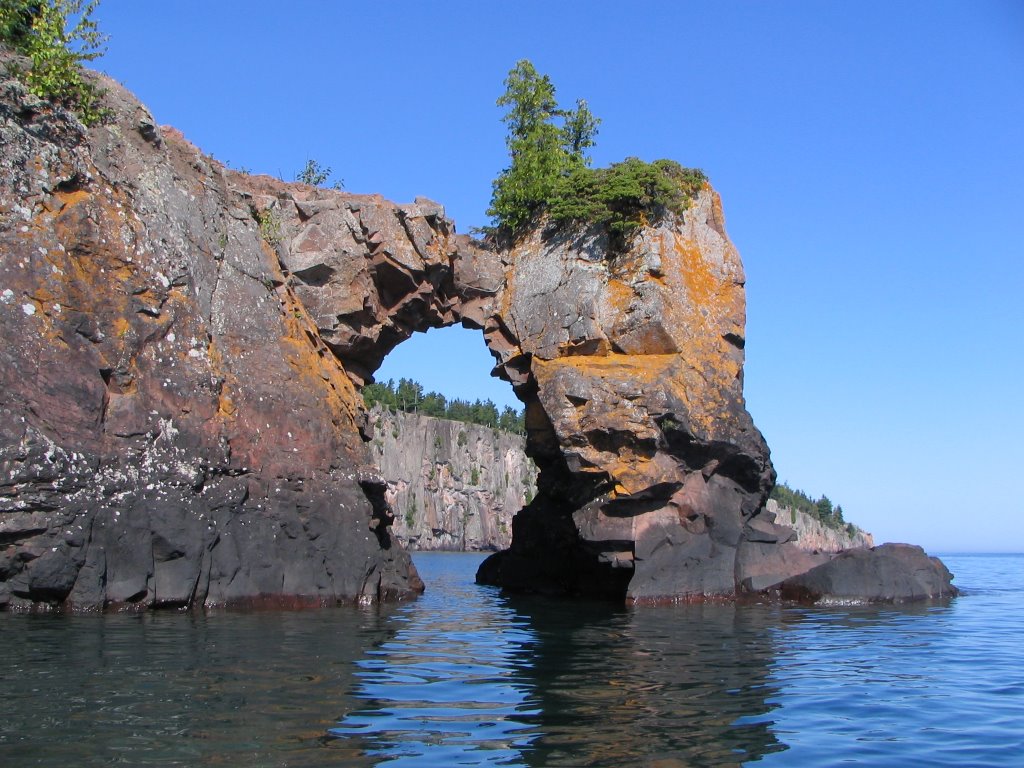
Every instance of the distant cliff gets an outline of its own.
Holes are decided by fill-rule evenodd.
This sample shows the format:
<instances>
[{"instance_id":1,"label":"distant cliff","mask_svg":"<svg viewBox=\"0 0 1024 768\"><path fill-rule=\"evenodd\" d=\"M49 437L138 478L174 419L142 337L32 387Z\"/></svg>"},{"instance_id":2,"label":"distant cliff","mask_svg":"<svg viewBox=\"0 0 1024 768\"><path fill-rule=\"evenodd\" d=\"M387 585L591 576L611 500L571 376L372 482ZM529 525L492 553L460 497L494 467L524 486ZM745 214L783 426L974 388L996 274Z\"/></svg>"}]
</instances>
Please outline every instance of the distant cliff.
<instances>
[{"instance_id":1,"label":"distant cliff","mask_svg":"<svg viewBox=\"0 0 1024 768\"><path fill-rule=\"evenodd\" d=\"M802 511L781 505L775 499L769 499L766 504L767 512L776 514L776 522L793 528L797 534L794 543L805 551L836 552L851 548L870 548L874 546L873 535L855 527L852 534L845 528L839 529L824 525L821 521Z\"/></svg>"},{"instance_id":2,"label":"distant cliff","mask_svg":"<svg viewBox=\"0 0 1024 768\"><path fill-rule=\"evenodd\" d=\"M410 550L497 550L507 548L511 540L511 519L536 493L536 467L524 452L525 438L519 435L472 424L389 410L376 405L370 412L368 434L372 434L371 452L387 482L386 498L395 513L392 534Z\"/></svg>"}]
</instances>

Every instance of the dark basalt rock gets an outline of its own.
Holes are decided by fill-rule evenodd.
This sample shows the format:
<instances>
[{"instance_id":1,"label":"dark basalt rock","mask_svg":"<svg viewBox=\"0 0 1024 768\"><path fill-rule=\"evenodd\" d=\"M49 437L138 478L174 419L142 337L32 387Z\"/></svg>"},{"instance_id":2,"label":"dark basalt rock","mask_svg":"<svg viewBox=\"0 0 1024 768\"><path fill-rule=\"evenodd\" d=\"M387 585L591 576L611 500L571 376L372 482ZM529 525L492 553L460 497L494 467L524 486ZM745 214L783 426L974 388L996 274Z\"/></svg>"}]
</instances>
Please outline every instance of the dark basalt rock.
<instances>
[{"instance_id":1,"label":"dark basalt rock","mask_svg":"<svg viewBox=\"0 0 1024 768\"><path fill-rule=\"evenodd\" d=\"M885 544L869 549L854 549L843 551L827 562L799 575L784 580L770 591L777 591L783 599L818 604L857 602L876 603L896 603L947 598L958 594L957 588L951 584L953 576L941 561L927 555L921 547L905 544Z\"/></svg>"}]
</instances>

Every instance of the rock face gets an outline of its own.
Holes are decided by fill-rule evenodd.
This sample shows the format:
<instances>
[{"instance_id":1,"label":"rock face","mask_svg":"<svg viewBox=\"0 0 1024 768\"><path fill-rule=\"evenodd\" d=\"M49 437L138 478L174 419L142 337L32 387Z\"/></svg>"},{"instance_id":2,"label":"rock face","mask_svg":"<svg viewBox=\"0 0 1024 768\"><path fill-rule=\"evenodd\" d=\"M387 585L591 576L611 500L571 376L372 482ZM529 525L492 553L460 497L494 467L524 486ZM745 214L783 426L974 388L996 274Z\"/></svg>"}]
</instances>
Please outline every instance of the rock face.
<instances>
[{"instance_id":1,"label":"rock face","mask_svg":"<svg viewBox=\"0 0 1024 768\"><path fill-rule=\"evenodd\" d=\"M405 205L229 171L165 128L115 82L103 81L111 120L90 130L2 75L0 98L0 604L15 607L64 605L75 608L363 602L414 596L423 586L392 532L387 482L371 462L366 416L358 392L391 349L414 332L458 323L481 330L501 375L527 406L527 450L540 469L536 496L515 519L511 547L484 562L479 579L515 589L649 601L727 598L766 588L819 564L763 506L775 478L767 448L742 402L744 276L738 255L725 234L720 200L708 186L685 214L642 229L626 252L614 252L600 232L537 229L507 249L458 237L439 205L423 199Z\"/></svg>"},{"instance_id":2,"label":"rock face","mask_svg":"<svg viewBox=\"0 0 1024 768\"><path fill-rule=\"evenodd\" d=\"M684 215L642 230L626 253L610 253L607 241L598 232L571 235L538 231L512 248L500 313L488 326L490 346L499 353L500 367L526 402L530 451L541 469L538 497L516 518L512 548L487 560L478 575L481 580L520 589L619 596L634 602L734 596L766 559L779 573L785 572L783 551L793 532L760 511L775 479L766 444L743 405L742 386L745 305L743 268L725 233L719 197L707 188Z\"/></svg>"},{"instance_id":3,"label":"rock face","mask_svg":"<svg viewBox=\"0 0 1024 768\"><path fill-rule=\"evenodd\" d=\"M238 604L314 604L401 598L423 589L406 553L391 542L380 474L362 469L369 458L358 428L362 416L353 382L326 344L271 244L282 237L272 217L259 213L269 202L171 131L158 129L149 113L115 83L105 82L112 121L87 132L75 119L28 94L18 82L0 81L0 394L0 605L63 605L80 608ZM348 198L331 212L356 231L364 254L378 218L393 221L394 247L415 251L412 237L435 231L417 207L400 210L376 198Z\"/></svg>"},{"instance_id":4,"label":"rock face","mask_svg":"<svg viewBox=\"0 0 1024 768\"><path fill-rule=\"evenodd\" d=\"M807 572L785 580L777 587L783 599L819 604L858 603L884 602L891 603L947 598L957 595L958 591L951 583L952 575L937 558L927 556L920 547L903 544L885 544L871 549L853 549L842 552L827 562Z\"/></svg>"},{"instance_id":5,"label":"rock face","mask_svg":"<svg viewBox=\"0 0 1024 768\"><path fill-rule=\"evenodd\" d=\"M769 499L766 504L766 511L776 514L778 521L792 528L795 533L794 543L804 551L833 553L852 548L870 548L875 545L872 535L856 527L852 534L846 529L837 529L824 525L817 519L799 510L781 506L773 499Z\"/></svg>"},{"instance_id":6,"label":"rock face","mask_svg":"<svg viewBox=\"0 0 1024 768\"><path fill-rule=\"evenodd\" d=\"M536 493L536 468L525 454L525 439L521 436L476 425L389 410L376 406L370 412L371 455L387 482L386 499L395 513L392 534L402 545L411 550L501 550L511 543L512 518Z\"/></svg>"}]
</instances>

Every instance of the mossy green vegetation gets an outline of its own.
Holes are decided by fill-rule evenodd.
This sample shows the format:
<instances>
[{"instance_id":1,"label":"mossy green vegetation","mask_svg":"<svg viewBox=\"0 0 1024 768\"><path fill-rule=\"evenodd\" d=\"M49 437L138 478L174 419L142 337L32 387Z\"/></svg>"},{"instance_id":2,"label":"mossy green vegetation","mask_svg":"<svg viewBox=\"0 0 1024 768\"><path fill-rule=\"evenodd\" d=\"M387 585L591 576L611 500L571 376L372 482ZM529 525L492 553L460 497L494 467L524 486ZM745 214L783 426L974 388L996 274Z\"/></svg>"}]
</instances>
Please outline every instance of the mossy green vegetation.
<instances>
[{"instance_id":1,"label":"mossy green vegetation","mask_svg":"<svg viewBox=\"0 0 1024 768\"><path fill-rule=\"evenodd\" d=\"M396 384L393 379L383 383L366 384L361 391L367 408L377 405L409 413L418 413L429 416L474 424L518 434L525 434L524 413L507 406L500 411L492 400L475 400L449 399L437 392L424 392L423 386L414 380L403 378ZM458 445L464 445L466 440L464 432L459 432Z\"/></svg>"},{"instance_id":2,"label":"mossy green vegetation","mask_svg":"<svg viewBox=\"0 0 1024 768\"><path fill-rule=\"evenodd\" d=\"M106 112L100 105L102 91L83 74L82 63L96 59L103 54L106 36L99 31L93 15L100 0L0 0L0 40L31 60L28 70L14 69L13 74L25 82L32 94L72 110L85 125L92 125L104 119Z\"/></svg>"},{"instance_id":3,"label":"mossy green vegetation","mask_svg":"<svg viewBox=\"0 0 1024 768\"><path fill-rule=\"evenodd\" d=\"M701 170L685 168L675 161L662 159L649 164L633 156L606 168L577 168L559 180L546 209L553 221L573 221L604 225L612 235L625 236L645 223L663 216L667 212L681 214L704 186L706 177Z\"/></svg>"},{"instance_id":4,"label":"mossy green vegetation","mask_svg":"<svg viewBox=\"0 0 1024 768\"><path fill-rule=\"evenodd\" d=\"M510 72L505 82L506 90L496 103L508 108L503 120L508 126L506 141L511 162L493 182L493 195L488 213L494 220L493 232L514 238L544 214L553 222L603 226L614 239L623 243L633 231L670 213L681 214L708 181L702 170L685 168L671 159L651 163L632 157L604 168L591 169L588 151L594 144L600 120L592 114L586 102L578 99L574 110L559 109L550 77L540 74L528 60L520 60Z\"/></svg>"}]
</instances>

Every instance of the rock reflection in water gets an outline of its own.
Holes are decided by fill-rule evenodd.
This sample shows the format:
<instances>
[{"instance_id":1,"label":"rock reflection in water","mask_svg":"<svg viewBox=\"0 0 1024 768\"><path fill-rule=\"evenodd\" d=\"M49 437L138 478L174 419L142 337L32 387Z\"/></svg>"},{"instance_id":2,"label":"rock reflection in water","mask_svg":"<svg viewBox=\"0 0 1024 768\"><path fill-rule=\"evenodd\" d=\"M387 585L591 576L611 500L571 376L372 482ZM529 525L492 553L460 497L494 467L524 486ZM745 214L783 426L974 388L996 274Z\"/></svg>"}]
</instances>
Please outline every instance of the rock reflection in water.
<instances>
[{"instance_id":1,"label":"rock reflection in water","mask_svg":"<svg viewBox=\"0 0 1024 768\"><path fill-rule=\"evenodd\" d=\"M774 608L722 605L627 609L601 604L501 597L495 589L457 583L459 576L442 568L462 567L457 556L433 556L416 562L431 588L419 602L406 608L396 633L361 660L355 695L364 702L331 731L353 751L396 765L737 765L786 748L771 733L769 672L773 652L771 626L779 621Z\"/></svg>"},{"instance_id":2,"label":"rock reflection in water","mask_svg":"<svg viewBox=\"0 0 1024 768\"><path fill-rule=\"evenodd\" d=\"M107 765L150 766L245 766L249 768L321 768L326 765L371 765L375 763L345 752L340 744L324 738L327 728L348 708L343 692L351 687L352 666L368 646L386 641L391 610L363 610L263 613L95 615L76 616L0 614L0 645L4 650L0 704L0 765L57 768Z\"/></svg>"},{"instance_id":3,"label":"rock reflection in water","mask_svg":"<svg viewBox=\"0 0 1024 768\"><path fill-rule=\"evenodd\" d=\"M562 605L534 601L515 605L528 618L537 638L531 666L535 683L534 694L541 713L537 735L523 755L530 765L737 765L786 748L771 733L769 669L772 658L771 625L775 619L768 608L719 605L646 608L616 611L598 606L570 612Z\"/></svg>"}]
</instances>

